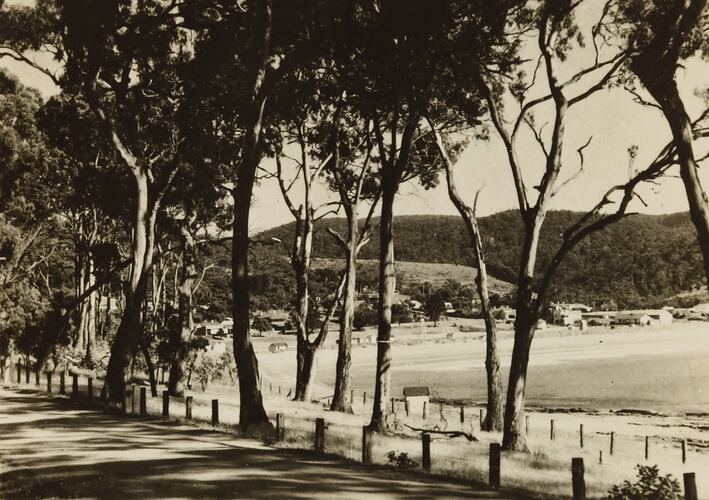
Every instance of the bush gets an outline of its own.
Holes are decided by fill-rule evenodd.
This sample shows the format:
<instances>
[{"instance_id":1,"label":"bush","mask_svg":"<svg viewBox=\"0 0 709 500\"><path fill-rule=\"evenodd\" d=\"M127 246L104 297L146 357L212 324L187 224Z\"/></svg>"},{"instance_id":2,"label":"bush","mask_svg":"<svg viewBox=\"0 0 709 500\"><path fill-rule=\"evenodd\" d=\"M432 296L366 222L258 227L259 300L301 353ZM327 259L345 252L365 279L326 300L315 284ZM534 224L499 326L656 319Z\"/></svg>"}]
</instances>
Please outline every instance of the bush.
<instances>
[{"instance_id":1,"label":"bush","mask_svg":"<svg viewBox=\"0 0 709 500\"><path fill-rule=\"evenodd\" d=\"M660 474L657 466L645 466L638 464L636 467L638 471L638 480L634 484L627 481L620 485L615 485L609 492L608 499L613 500L672 500L681 498L681 489L678 481L673 478L670 474L664 476Z\"/></svg>"},{"instance_id":2,"label":"bush","mask_svg":"<svg viewBox=\"0 0 709 500\"><path fill-rule=\"evenodd\" d=\"M398 453L395 451L390 451L386 454L390 465L400 469L412 469L417 467L417 463L409 457L407 453L402 452Z\"/></svg>"},{"instance_id":3,"label":"bush","mask_svg":"<svg viewBox=\"0 0 709 500\"><path fill-rule=\"evenodd\" d=\"M366 306L361 306L355 310L353 321L353 327L357 330L362 330L366 326L372 326L378 324L378 314L376 309Z\"/></svg>"}]
</instances>

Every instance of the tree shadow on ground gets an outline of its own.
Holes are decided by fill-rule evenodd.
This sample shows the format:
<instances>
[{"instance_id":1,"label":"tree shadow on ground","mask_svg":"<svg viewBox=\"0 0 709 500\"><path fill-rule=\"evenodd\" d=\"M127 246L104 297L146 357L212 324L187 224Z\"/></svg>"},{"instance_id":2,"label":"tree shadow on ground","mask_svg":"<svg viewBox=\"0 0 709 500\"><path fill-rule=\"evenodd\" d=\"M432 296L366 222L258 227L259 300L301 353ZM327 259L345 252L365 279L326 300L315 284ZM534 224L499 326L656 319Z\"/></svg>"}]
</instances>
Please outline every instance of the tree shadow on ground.
<instances>
[{"instance_id":1,"label":"tree shadow on ground","mask_svg":"<svg viewBox=\"0 0 709 500\"><path fill-rule=\"evenodd\" d=\"M64 401L46 399L35 394L0 391L0 434L4 436L0 459L0 498L329 498L503 498L493 492L473 491L470 484L359 464L306 451L274 449L254 441L242 440L226 433L177 426L173 423L120 418L78 408Z\"/></svg>"}]
</instances>

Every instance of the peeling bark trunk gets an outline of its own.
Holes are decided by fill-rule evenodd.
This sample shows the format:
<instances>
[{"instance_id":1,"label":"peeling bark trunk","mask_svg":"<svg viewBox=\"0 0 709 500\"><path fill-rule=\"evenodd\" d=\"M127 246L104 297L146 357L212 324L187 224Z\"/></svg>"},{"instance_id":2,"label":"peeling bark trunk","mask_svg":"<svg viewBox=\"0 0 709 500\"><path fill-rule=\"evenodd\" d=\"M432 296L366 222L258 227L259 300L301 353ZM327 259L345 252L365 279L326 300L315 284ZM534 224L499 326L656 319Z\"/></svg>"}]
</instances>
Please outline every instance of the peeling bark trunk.
<instances>
[{"instance_id":1,"label":"peeling bark trunk","mask_svg":"<svg viewBox=\"0 0 709 500\"><path fill-rule=\"evenodd\" d=\"M378 329L377 340L377 366L375 378L375 390L372 414L369 427L378 432L383 432L388 430L386 419L391 380L391 365L392 359L390 341L393 297L395 289L394 245L393 228L393 204L397 186L397 182L385 171L383 181L382 201L380 223L380 250L379 283Z\"/></svg>"},{"instance_id":2,"label":"peeling bark trunk","mask_svg":"<svg viewBox=\"0 0 709 500\"><path fill-rule=\"evenodd\" d=\"M339 332L338 355L336 365L336 376L334 394L330 409L334 411L353 413L351 395L351 378L350 374L352 333L356 291L356 234L357 222L355 216L354 223L355 236L350 238L350 247L347 255L346 270L346 279L339 321ZM352 233L352 224L350 230L350 236Z\"/></svg>"},{"instance_id":3,"label":"peeling bark trunk","mask_svg":"<svg viewBox=\"0 0 709 500\"><path fill-rule=\"evenodd\" d=\"M195 242L189 227L189 220L185 219L180 230L180 235L182 250L182 274L180 284L178 288L179 296L178 306L179 318L179 330L172 331L173 357L171 361L168 385L170 395L180 397L184 395L185 387L184 381L188 346L194 327L192 313L192 291L197 274L195 262L196 258L196 251Z\"/></svg>"},{"instance_id":4,"label":"peeling bark trunk","mask_svg":"<svg viewBox=\"0 0 709 500\"><path fill-rule=\"evenodd\" d=\"M111 350L106 376L107 395L110 402L119 403L125 394L125 380L126 370L130 364L132 353L142 331L142 306L145 298L147 287L147 282L153 262L156 215L157 207L155 203L149 205L149 197L148 178L146 172L140 170L135 172L137 194L132 251L132 265L126 293L126 299L125 308Z\"/></svg>"}]
</instances>

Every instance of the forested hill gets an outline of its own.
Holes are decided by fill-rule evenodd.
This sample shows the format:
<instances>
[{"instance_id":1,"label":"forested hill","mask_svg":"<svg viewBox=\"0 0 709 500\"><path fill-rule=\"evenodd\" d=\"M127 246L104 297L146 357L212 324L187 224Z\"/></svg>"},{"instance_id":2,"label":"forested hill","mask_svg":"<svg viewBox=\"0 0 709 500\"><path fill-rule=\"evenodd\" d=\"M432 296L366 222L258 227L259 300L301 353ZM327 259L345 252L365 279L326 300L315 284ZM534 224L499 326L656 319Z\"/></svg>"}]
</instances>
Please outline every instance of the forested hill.
<instances>
[{"instance_id":1,"label":"forested hill","mask_svg":"<svg viewBox=\"0 0 709 500\"><path fill-rule=\"evenodd\" d=\"M634 215L593 235L579 245L566 259L555 281L554 300L593 302L597 305L615 302L618 307L634 307L658 304L672 296L703 285L702 263L694 230L687 212L667 215ZM461 218L456 216L422 215L397 217L395 221L396 260L473 265L467 234ZM515 281L522 236L521 219L516 211L506 211L482 218L480 222L490 275L508 281ZM537 269L544 267L558 246L563 230L576 221L581 214L568 211L558 211L549 213L543 230ZM340 250L325 228L329 226L344 233L344 219L326 219L321 221L314 239L314 256L319 257L340 258ZM263 237L277 237L287 243L292 239L292 223L265 231ZM372 241L362 249L361 258L377 259L379 251L377 234L374 230Z\"/></svg>"}]
</instances>

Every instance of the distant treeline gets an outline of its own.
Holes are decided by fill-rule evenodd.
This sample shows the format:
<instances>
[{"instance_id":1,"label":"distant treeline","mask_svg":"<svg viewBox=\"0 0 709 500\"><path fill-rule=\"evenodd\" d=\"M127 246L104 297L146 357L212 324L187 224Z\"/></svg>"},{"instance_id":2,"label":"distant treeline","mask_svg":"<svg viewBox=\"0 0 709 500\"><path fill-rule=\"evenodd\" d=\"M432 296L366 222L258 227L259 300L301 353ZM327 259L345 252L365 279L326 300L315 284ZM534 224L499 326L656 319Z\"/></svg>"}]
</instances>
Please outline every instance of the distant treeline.
<instances>
[{"instance_id":1,"label":"distant treeline","mask_svg":"<svg viewBox=\"0 0 709 500\"><path fill-rule=\"evenodd\" d=\"M704 284L701 255L696 244L696 236L687 213L664 215L634 215L586 239L564 261L553 287L553 300L583 302L597 306L628 308L657 306L673 300L674 295L698 288ZM397 259L404 261L474 265L465 228L460 217L436 215L398 216L395 221ZM515 282L521 244L521 222L517 212L505 211L481 219L480 224L484 239L489 273L497 279ZM537 268L544 268L558 246L563 230L580 217L580 212L556 211L549 214L543 230ZM340 258L340 250L325 228L330 227L344 231L344 220L333 218L322 221L314 239L314 256L326 258ZM292 223L263 232L262 238L276 237L287 243L291 240ZM363 248L360 257L364 259L377 259L379 247L375 230L371 242ZM288 282L268 272L255 258L255 265L269 276L268 281L274 285ZM273 259L273 249L255 248L256 254Z\"/></svg>"}]
</instances>

